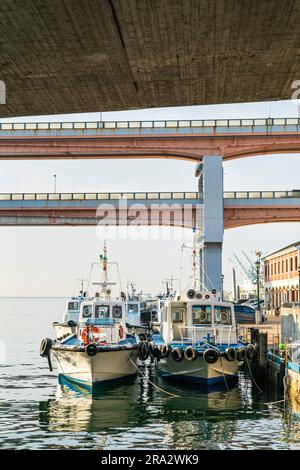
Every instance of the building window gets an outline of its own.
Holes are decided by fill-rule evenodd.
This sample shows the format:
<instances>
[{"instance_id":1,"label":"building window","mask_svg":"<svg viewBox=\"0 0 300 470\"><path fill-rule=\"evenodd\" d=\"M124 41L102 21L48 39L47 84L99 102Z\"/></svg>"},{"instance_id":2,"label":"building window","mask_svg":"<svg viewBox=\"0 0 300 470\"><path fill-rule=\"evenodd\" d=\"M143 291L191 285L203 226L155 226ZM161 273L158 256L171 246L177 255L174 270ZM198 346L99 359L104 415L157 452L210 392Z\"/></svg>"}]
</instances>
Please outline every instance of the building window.
<instances>
[{"instance_id":1,"label":"building window","mask_svg":"<svg viewBox=\"0 0 300 470\"><path fill-rule=\"evenodd\" d=\"M282 261L282 273L284 273L284 261Z\"/></svg>"},{"instance_id":2,"label":"building window","mask_svg":"<svg viewBox=\"0 0 300 470\"><path fill-rule=\"evenodd\" d=\"M298 264L298 258L299 257L295 256L295 263L294 268L296 271Z\"/></svg>"},{"instance_id":3,"label":"building window","mask_svg":"<svg viewBox=\"0 0 300 470\"><path fill-rule=\"evenodd\" d=\"M280 274L280 262L278 262L278 274Z\"/></svg>"},{"instance_id":4,"label":"building window","mask_svg":"<svg viewBox=\"0 0 300 470\"><path fill-rule=\"evenodd\" d=\"M277 264L275 261L274 266L274 273L276 276L277 272Z\"/></svg>"},{"instance_id":5,"label":"building window","mask_svg":"<svg viewBox=\"0 0 300 470\"><path fill-rule=\"evenodd\" d=\"M273 264L271 264L271 275L273 275Z\"/></svg>"},{"instance_id":6,"label":"building window","mask_svg":"<svg viewBox=\"0 0 300 470\"><path fill-rule=\"evenodd\" d=\"M288 271L288 259L286 259L286 274Z\"/></svg>"},{"instance_id":7,"label":"building window","mask_svg":"<svg viewBox=\"0 0 300 470\"><path fill-rule=\"evenodd\" d=\"M290 258L290 271L293 271L293 258Z\"/></svg>"}]
</instances>

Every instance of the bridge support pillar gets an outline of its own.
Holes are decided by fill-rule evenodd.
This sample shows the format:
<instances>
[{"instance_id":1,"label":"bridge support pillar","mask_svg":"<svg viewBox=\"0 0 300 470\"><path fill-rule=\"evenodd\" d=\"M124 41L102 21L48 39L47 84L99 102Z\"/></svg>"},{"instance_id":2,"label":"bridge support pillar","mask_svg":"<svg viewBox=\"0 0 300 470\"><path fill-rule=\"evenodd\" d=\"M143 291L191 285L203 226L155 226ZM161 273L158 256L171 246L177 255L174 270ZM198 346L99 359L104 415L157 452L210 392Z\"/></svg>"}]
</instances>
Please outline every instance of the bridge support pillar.
<instances>
[{"instance_id":1,"label":"bridge support pillar","mask_svg":"<svg viewBox=\"0 0 300 470\"><path fill-rule=\"evenodd\" d=\"M222 296L222 250L224 226L223 191L223 174L222 157L218 156L203 157L203 177L199 179L199 192L202 192L204 205L204 221L203 252L200 258L203 257L202 270L202 283L208 290L215 289Z\"/></svg>"}]
</instances>

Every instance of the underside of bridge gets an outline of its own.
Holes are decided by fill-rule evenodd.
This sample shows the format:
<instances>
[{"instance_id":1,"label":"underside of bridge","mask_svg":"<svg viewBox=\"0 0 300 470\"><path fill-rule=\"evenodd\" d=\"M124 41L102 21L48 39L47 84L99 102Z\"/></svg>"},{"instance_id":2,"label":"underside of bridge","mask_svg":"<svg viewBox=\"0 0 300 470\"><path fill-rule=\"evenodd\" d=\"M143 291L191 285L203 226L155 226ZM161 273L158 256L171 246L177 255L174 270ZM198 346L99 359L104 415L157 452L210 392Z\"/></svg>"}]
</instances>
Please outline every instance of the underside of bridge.
<instances>
[{"instance_id":1,"label":"underside of bridge","mask_svg":"<svg viewBox=\"0 0 300 470\"><path fill-rule=\"evenodd\" d=\"M123 110L140 108L289 99L292 93L291 84L300 77L298 34L300 18L300 2L292 0L278 1L244 0L88 0L2 0L0 4L0 79L6 84L6 104L0 104L0 117L60 113Z\"/></svg>"},{"instance_id":2,"label":"underside of bridge","mask_svg":"<svg viewBox=\"0 0 300 470\"><path fill-rule=\"evenodd\" d=\"M285 222L300 222L300 207L290 206L292 207L247 207L225 208L224 211L224 227L226 229L258 224Z\"/></svg>"}]
</instances>

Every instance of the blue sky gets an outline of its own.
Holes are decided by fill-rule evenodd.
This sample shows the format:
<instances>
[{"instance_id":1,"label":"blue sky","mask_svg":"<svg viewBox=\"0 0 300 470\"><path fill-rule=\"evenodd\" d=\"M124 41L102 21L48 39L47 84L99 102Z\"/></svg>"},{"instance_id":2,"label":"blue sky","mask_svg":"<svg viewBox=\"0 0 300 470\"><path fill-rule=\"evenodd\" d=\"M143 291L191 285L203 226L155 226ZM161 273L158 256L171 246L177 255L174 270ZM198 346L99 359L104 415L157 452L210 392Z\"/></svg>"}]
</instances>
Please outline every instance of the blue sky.
<instances>
[{"instance_id":1,"label":"blue sky","mask_svg":"<svg viewBox=\"0 0 300 470\"><path fill-rule=\"evenodd\" d=\"M0 227L0 243L1 265L0 276L1 296L27 295L40 296L72 295L77 287L76 279L87 276L91 262L95 261L102 246L94 227ZM0 183L0 192L53 192L53 174L57 174L57 190L62 192L77 191L171 191L196 190L197 181L194 175L194 163L174 160L146 160L38 161L1 162ZM118 260L124 288L127 279L134 280L139 290L156 293L160 290L162 280L170 275L179 276L182 240L115 240L108 243L112 260ZM254 157L224 163L224 190L286 190L300 187L300 156L295 154ZM167 108L109 113L103 113L102 120L153 119L181 119L273 117L298 117L298 107L291 101L280 102ZM300 224L266 224L225 231L223 257L224 289L232 289L232 252L240 254L242 249L252 256L258 248L266 253L300 239ZM99 120L99 112L81 115L68 115L2 119L2 121L83 120ZM243 277L238 269L238 279L242 281Z\"/></svg>"}]
</instances>

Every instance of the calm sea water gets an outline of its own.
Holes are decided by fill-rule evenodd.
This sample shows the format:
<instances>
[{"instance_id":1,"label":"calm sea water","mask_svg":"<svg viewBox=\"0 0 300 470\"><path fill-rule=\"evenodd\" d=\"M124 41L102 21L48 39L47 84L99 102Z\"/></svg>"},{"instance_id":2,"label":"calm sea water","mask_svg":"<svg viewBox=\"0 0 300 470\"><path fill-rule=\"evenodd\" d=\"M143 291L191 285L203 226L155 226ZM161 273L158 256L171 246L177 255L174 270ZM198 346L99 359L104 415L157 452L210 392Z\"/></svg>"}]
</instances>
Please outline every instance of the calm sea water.
<instances>
[{"instance_id":1,"label":"calm sea water","mask_svg":"<svg viewBox=\"0 0 300 470\"><path fill-rule=\"evenodd\" d=\"M153 366L143 366L143 375L130 382L104 388L95 398L59 385L56 367L50 374L46 359L39 357L39 347L42 337L53 337L51 322L61 318L65 303L64 299L14 299L1 298L0 303L1 326L0 337L0 349L3 357L3 344L6 350L6 361L0 365L0 449L61 449L65 448L84 449L223 449L300 449L300 413L283 404L272 404L278 397L265 393L258 393L248 377L241 373L239 385L229 391L215 391L207 393L199 389L172 385L156 377ZM149 383L148 379L161 388L178 396L172 398Z\"/></svg>"}]
</instances>

